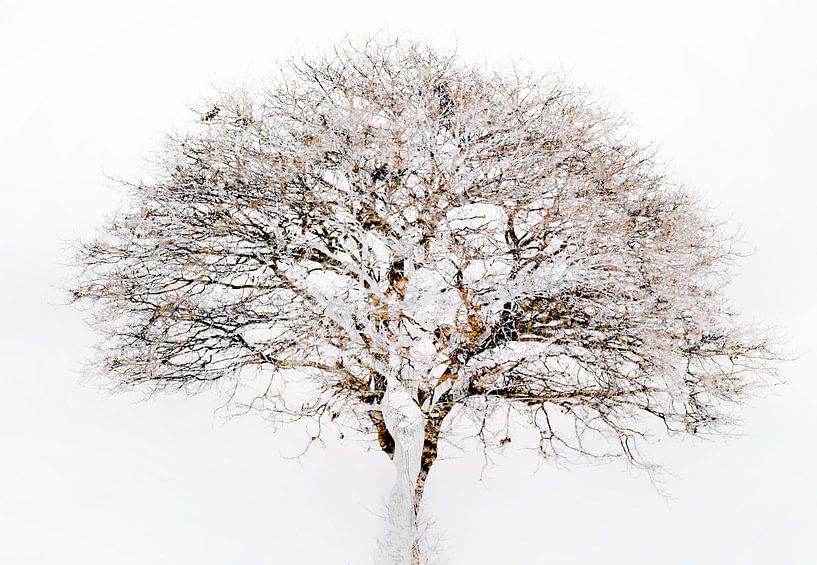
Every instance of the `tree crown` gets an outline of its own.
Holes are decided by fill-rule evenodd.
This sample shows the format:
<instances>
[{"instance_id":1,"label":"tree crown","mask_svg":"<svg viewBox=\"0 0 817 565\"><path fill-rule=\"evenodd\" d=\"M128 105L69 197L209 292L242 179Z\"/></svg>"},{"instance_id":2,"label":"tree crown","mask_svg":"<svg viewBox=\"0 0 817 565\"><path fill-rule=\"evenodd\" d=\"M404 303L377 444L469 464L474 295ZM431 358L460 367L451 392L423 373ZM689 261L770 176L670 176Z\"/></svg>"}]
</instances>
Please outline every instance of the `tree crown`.
<instances>
[{"instance_id":1,"label":"tree crown","mask_svg":"<svg viewBox=\"0 0 817 565\"><path fill-rule=\"evenodd\" d=\"M196 391L217 381L241 391L233 400L285 421L306 418L342 421L376 434L384 451L394 450L380 407L390 374L406 384L412 401L432 420L452 414L475 417L484 441L504 445L510 438L493 416L508 409L528 415L544 455L622 455L636 462L641 415L656 418L671 430L699 433L725 423L724 402L741 400L757 375L769 373L770 348L765 338L738 324L725 304L722 289L733 253L731 243L692 195L665 177L650 153L623 138L619 121L558 80L489 72L417 44L367 42L364 46L343 45L323 59L301 59L284 68L280 78L262 90L228 93L206 105L194 130L170 137L155 180L129 185L132 207L106 224L101 236L81 247L78 261L84 269L71 292L77 300L93 302L103 341L97 367L121 386Z\"/></svg>"}]
</instances>

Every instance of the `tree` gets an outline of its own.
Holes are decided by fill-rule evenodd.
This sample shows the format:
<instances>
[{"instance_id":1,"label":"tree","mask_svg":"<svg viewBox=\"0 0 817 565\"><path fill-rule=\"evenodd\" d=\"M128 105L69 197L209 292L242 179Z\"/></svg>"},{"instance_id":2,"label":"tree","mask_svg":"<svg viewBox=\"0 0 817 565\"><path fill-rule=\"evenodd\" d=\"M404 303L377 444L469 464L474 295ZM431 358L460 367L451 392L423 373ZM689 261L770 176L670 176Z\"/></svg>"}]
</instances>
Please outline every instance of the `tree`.
<instances>
[{"instance_id":1,"label":"tree","mask_svg":"<svg viewBox=\"0 0 817 565\"><path fill-rule=\"evenodd\" d=\"M95 305L95 321L104 335L97 367L119 387L198 391L216 383L228 386L233 404L262 411L276 422L314 420L316 439L328 421L370 435L394 464L397 476L388 507L388 533L381 545L380 563L408 564L418 562L417 515L427 478L453 422L469 423L487 450L511 442L511 425L534 430L542 457L594 458L619 457L648 468L638 451L654 420L671 432L705 433L731 423L726 406L740 400L771 371L772 352L765 336L737 323L721 296L735 254L731 241L691 194L664 176L650 152L623 138L620 121L559 80L483 70L418 44L370 41L339 46L327 57L290 62L266 89L226 93L204 106L198 127L170 137L154 179L128 184L131 205L78 251L82 273L72 288L74 300Z\"/></svg>"}]
</instances>

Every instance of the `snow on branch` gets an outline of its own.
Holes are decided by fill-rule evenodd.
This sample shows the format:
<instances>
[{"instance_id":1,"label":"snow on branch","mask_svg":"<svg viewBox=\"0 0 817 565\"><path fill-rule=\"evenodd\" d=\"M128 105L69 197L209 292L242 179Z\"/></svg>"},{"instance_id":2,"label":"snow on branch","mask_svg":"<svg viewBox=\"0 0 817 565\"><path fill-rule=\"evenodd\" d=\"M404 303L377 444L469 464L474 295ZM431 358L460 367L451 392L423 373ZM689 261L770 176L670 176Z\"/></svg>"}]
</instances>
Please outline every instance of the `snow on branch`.
<instances>
[{"instance_id":1,"label":"snow on branch","mask_svg":"<svg viewBox=\"0 0 817 565\"><path fill-rule=\"evenodd\" d=\"M621 455L638 462L635 442L643 435L642 418L658 420L670 430L697 434L726 424L723 403L739 401L773 369L774 354L765 336L738 323L723 299L733 243L690 193L667 180L649 152L622 138L618 118L601 111L578 91L553 78L526 78L491 73L421 45L398 42L339 45L328 57L299 60L282 69L281 78L259 91L230 93L202 105L198 127L170 138L156 180L129 186L132 207L106 225L97 239L83 246L77 259L83 270L72 290L75 299L91 305L104 336L97 367L121 386L197 391L221 380L252 391L242 402L284 422L302 418L343 421L371 432L387 455L394 456L395 443L380 409L391 378L401 383L428 423L423 468L426 472L436 456L440 427L444 418L474 416L476 423L506 406L525 414L540 436L543 455ZM612 438L613 451L586 448L587 436Z\"/></svg>"}]
</instances>

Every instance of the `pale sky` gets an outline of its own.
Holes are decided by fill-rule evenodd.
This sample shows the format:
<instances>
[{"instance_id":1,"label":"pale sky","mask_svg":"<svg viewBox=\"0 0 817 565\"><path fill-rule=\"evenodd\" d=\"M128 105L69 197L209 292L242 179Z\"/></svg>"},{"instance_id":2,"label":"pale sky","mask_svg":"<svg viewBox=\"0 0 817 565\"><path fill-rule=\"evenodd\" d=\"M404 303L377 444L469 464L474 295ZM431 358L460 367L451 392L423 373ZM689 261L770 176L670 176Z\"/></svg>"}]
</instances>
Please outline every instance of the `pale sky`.
<instances>
[{"instance_id":1,"label":"pale sky","mask_svg":"<svg viewBox=\"0 0 817 565\"><path fill-rule=\"evenodd\" d=\"M749 251L727 296L746 319L778 328L787 350L801 357L780 367L787 383L745 407L739 437L711 442L663 439L649 453L671 473L662 486L672 499L663 498L645 475L614 464L563 469L511 449L483 472L480 455L444 451L430 476L425 502L443 539L441 555L448 564L806 564L817 556L814 417L817 359L815 145L817 85L815 14L808 2L441 2L216 2L212 1L62 2L0 0L0 148L3 215L0 233L0 564L150 565L371 564L393 468L385 455L356 441L331 442L294 462L305 437L298 429L275 434L268 424L251 416L223 422L213 397L162 396L144 404L138 395L111 396L82 385L79 372L96 338L76 310L62 305L67 241L89 234L121 200L109 177L135 178L166 132L194 118L187 109L213 88L258 78L295 50L321 50L347 34L353 38L380 31L456 48L465 60L501 63L516 58L541 71L558 70L626 114L642 142L654 143L676 179L697 191L732 227L741 228Z\"/></svg>"}]
</instances>

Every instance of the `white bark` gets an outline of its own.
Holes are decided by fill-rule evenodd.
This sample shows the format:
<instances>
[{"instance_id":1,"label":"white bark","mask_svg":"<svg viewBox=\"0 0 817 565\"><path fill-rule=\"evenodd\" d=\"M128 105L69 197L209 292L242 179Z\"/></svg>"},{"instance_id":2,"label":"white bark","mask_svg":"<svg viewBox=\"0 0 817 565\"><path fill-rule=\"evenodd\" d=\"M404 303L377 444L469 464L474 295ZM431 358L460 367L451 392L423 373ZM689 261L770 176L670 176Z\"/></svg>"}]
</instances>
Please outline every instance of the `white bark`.
<instances>
[{"instance_id":1,"label":"white bark","mask_svg":"<svg viewBox=\"0 0 817 565\"><path fill-rule=\"evenodd\" d=\"M405 386L396 379L391 378L381 404L386 425L394 439L395 445L393 461L396 472L395 481L388 504L386 534L379 544L378 565L412 565L412 550L417 538L416 510L414 500L414 493L420 469L424 438L425 418Z\"/></svg>"}]
</instances>

